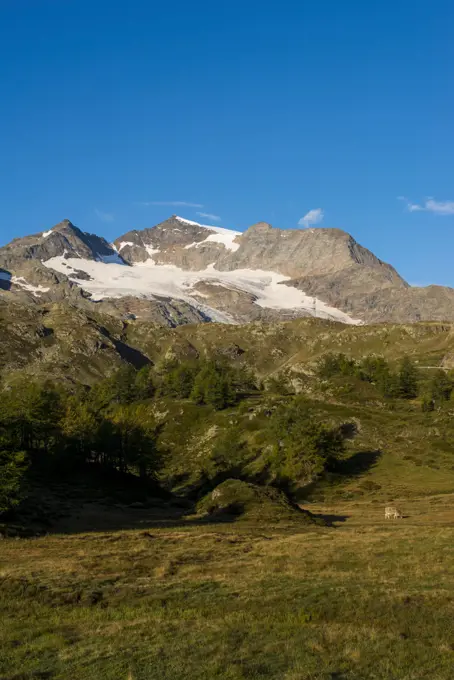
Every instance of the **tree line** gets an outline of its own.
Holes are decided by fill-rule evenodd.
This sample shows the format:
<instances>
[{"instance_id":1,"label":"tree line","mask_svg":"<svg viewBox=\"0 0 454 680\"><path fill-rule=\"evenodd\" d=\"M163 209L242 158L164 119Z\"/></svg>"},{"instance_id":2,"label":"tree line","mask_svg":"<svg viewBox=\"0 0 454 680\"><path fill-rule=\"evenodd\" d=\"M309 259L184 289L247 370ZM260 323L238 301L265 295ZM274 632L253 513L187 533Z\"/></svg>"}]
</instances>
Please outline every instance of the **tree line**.
<instances>
[{"instance_id":1,"label":"tree line","mask_svg":"<svg viewBox=\"0 0 454 680\"><path fill-rule=\"evenodd\" d=\"M384 398L406 399L411 400L422 396L422 410L433 410L436 405L450 400L454 386L452 378L443 369L438 369L428 376L424 376L413 360L405 355L394 369L383 357L373 356L368 356L359 361L348 357L341 353L332 353L324 356L319 362L317 368L318 375L323 379L329 380L335 376L349 376L374 384Z\"/></svg>"},{"instance_id":2,"label":"tree line","mask_svg":"<svg viewBox=\"0 0 454 680\"><path fill-rule=\"evenodd\" d=\"M24 376L0 387L2 397L0 401L0 514L8 511L19 501L25 476L30 467L45 469L57 475L66 475L72 471L94 465L101 469L136 475L145 480L154 480L160 466L161 456L158 444L159 429L152 414L149 400L156 396L177 399L189 399L199 405L218 410L231 406L255 388L254 376L245 368L229 366L225 360L194 360L179 363L169 362L159 367L147 366L138 371L129 365L125 365L90 388L81 386L70 389L47 381L39 382Z\"/></svg>"}]
</instances>

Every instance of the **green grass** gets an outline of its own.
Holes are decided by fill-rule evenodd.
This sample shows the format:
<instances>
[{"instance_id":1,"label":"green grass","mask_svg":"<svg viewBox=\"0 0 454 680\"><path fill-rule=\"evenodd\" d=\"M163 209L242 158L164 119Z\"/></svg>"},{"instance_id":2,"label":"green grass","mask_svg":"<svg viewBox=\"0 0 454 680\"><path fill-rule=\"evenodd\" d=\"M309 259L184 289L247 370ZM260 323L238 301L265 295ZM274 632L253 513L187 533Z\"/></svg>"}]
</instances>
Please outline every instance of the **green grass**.
<instances>
[{"instance_id":1,"label":"green grass","mask_svg":"<svg viewBox=\"0 0 454 680\"><path fill-rule=\"evenodd\" d=\"M453 611L454 559L452 495L403 502L404 521L384 523L382 505L367 502L343 502L327 507L310 505L310 510L337 517L337 528L268 529L266 524L185 524L173 529L51 536L40 539L2 540L0 564L0 650L0 676L5 679L43 677L80 680L126 678L130 669L135 680L274 678L288 680L346 678L450 680L454 663Z\"/></svg>"}]
</instances>

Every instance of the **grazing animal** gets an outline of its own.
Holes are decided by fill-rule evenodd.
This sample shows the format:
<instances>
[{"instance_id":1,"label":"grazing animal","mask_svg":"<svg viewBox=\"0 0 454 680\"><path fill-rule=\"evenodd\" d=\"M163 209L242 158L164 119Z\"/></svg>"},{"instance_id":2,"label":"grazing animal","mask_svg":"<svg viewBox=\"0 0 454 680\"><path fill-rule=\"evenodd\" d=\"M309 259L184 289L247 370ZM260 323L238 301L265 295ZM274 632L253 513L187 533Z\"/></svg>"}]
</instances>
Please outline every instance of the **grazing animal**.
<instances>
[{"instance_id":1,"label":"grazing animal","mask_svg":"<svg viewBox=\"0 0 454 680\"><path fill-rule=\"evenodd\" d=\"M392 506L389 506L385 507L385 519L400 519L403 517L402 514L396 507Z\"/></svg>"}]
</instances>

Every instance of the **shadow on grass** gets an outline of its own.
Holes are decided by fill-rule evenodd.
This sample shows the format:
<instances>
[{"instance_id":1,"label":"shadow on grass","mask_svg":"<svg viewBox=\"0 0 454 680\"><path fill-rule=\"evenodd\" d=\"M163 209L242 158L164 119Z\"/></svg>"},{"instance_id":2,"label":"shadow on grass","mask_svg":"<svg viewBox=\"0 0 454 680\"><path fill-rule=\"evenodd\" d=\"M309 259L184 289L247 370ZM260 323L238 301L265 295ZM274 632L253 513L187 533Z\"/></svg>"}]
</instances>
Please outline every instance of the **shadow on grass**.
<instances>
[{"instance_id":1,"label":"shadow on grass","mask_svg":"<svg viewBox=\"0 0 454 680\"><path fill-rule=\"evenodd\" d=\"M357 452L345 459L331 462L329 467L322 476L309 484L297 490L294 496L296 501L300 504L302 504L309 499L315 497L317 493L326 488L341 485L349 479L357 477L367 472L376 465L382 454L381 450L370 450ZM366 480L362 485L368 485L368 490L372 491L379 487L372 481Z\"/></svg>"},{"instance_id":2,"label":"shadow on grass","mask_svg":"<svg viewBox=\"0 0 454 680\"><path fill-rule=\"evenodd\" d=\"M111 506L99 503L87 502L77 508L72 508L64 515L52 522L45 530L37 533L57 534L75 534L97 532L114 532L141 529L148 532L154 529L169 529L202 526L208 526L216 524L228 524L234 522L239 518L232 515L225 515L217 517L193 517L194 509L180 509L169 507L140 508Z\"/></svg>"},{"instance_id":3,"label":"shadow on grass","mask_svg":"<svg viewBox=\"0 0 454 680\"><path fill-rule=\"evenodd\" d=\"M326 522L328 526L332 527L336 525L337 523L341 523L345 522L349 519L350 515L345 515L323 514L324 513L315 514L313 513L314 517L317 518L322 519Z\"/></svg>"},{"instance_id":4,"label":"shadow on grass","mask_svg":"<svg viewBox=\"0 0 454 680\"><path fill-rule=\"evenodd\" d=\"M347 459L337 461L330 467L330 472L347 477L353 477L358 476L370 470L378 461L382 454L381 450L372 450L368 451L361 451L354 454Z\"/></svg>"}]
</instances>

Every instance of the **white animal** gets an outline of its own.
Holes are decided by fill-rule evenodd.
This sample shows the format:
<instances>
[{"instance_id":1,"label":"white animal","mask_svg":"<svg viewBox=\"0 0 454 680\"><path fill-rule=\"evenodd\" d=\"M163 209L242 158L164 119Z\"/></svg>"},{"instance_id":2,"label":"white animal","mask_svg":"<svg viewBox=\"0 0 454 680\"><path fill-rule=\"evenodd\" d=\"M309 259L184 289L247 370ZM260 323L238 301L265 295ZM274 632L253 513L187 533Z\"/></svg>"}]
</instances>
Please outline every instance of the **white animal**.
<instances>
[{"instance_id":1,"label":"white animal","mask_svg":"<svg viewBox=\"0 0 454 680\"><path fill-rule=\"evenodd\" d=\"M396 507L392 506L389 506L385 507L385 519L400 519L404 516L402 514Z\"/></svg>"}]
</instances>

